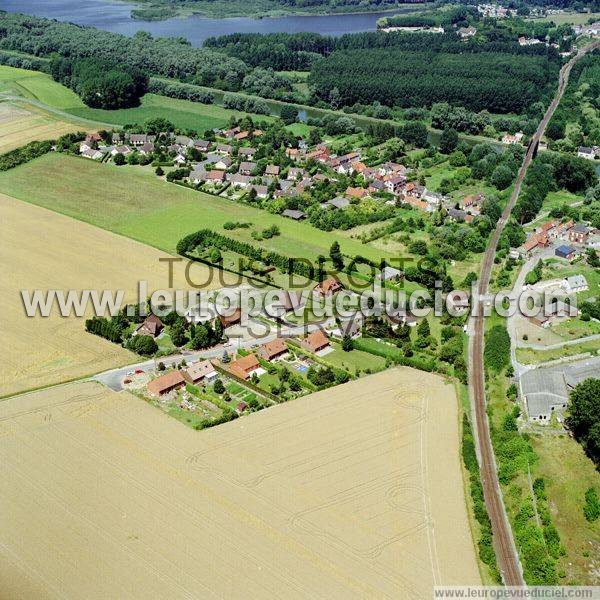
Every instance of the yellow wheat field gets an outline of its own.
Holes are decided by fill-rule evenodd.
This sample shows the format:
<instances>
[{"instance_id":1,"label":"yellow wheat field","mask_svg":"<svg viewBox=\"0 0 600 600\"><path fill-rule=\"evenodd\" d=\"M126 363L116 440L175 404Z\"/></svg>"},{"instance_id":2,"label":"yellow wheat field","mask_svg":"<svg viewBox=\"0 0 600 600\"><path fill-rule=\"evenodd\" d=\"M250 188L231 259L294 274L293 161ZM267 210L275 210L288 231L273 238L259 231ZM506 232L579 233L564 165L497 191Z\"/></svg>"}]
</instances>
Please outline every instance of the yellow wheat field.
<instances>
[{"instance_id":1,"label":"yellow wheat field","mask_svg":"<svg viewBox=\"0 0 600 600\"><path fill-rule=\"evenodd\" d=\"M33 107L28 109L8 103L0 103L0 154L4 153L24 145L32 141L40 141L54 139L68 133L85 130L85 126L79 124L66 122L61 120Z\"/></svg>"},{"instance_id":2,"label":"yellow wheat field","mask_svg":"<svg viewBox=\"0 0 600 600\"><path fill-rule=\"evenodd\" d=\"M83 318L63 318L54 311L50 318L26 318L19 290L52 289L125 290L127 300L134 300L139 279L148 280L149 290L168 289L168 272L165 264L158 261L167 254L142 244L45 209L16 200L0 194L0 222L2 229L2 240L0 244L0 263L4 269L0 281L0 297L2 301L2 359L0 363L0 396L70 380L138 360L136 356L117 345L85 332ZM186 290L183 267L174 270L176 287ZM217 277L212 286L220 285ZM196 271L205 268L195 264ZM92 196L94 189L87 191Z\"/></svg>"},{"instance_id":3,"label":"yellow wheat field","mask_svg":"<svg viewBox=\"0 0 600 600\"><path fill-rule=\"evenodd\" d=\"M0 403L0 460L4 466L0 511L0 587L7 598L168 599L394 599L431 598L433 584L479 584L480 580L468 524L460 469L457 403L453 387L434 375L400 367L294 401L197 433L132 395L111 392L95 383L77 383L15 397Z\"/></svg>"}]
</instances>

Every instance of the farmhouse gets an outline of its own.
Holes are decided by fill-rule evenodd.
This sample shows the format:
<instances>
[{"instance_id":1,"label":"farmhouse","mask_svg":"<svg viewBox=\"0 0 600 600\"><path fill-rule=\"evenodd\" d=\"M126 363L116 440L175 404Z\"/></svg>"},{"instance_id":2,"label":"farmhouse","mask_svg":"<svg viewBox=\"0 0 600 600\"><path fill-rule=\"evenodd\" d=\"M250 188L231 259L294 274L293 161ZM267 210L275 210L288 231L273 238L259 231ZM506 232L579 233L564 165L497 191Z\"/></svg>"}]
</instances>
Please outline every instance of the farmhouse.
<instances>
[{"instance_id":1,"label":"farmhouse","mask_svg":"<svg viewBox=\"0 0 600 600\"><path fill-rule=\"evenodd\" d=\"M185 385L185 379L179 371L173 371L157 378L148 383L147 388L148 394L155 397L164 395L180 388Z\"/></svg>"},{"instance_id":2,"label":"farmhouse","mask_svg":"<svg viewBox=\"0 0 600 600\"><path fill-rule=\"evenodd\" d=\"M201 382L211 382L215 380L218 375L209 359L204 361L198 362L191 365L182 371L183 378L188 382L194 384Z\"/></svg>"},{"instance_id":3,"label":"farmhouse","mask_svg":"<svg viewBox=\"0 0 600 600\"><path fill-rule=\"evenodd\" d=\"M318 297L325 298L331 297L336 293L343 289L342 284L335 278L331 277L323 281L315 286L313 290L313 294Z\"/></svg>"},{"instance_id":4,"label":"farmhouse","mask_svg":"<svg viewBox=\"0 0 600 600\"><path fill-rule=\"evenodd\" d=\"M276 360L284 357L289 354L288 348L283 338L277 338L274 340L266 343L260 346L258 350L259 356L265 360L270 361Z\"/></svg>"},{"instance_id":5,"label":"farmhouse","mask_svg":"<svg viewBox=\"0 0 600 600\"><path fill-rule=\"evenodd\" d=\"M148 335L154 337L158 336L163 330L164 326L161 320L155 315L151 314L135 329L133 335Z\"/></svg>"},{"instance_id":6,"label":"farmhouse","mask_svg":"<svg viewBox=\"0 0 600 600\"><path fill-rule=\"evenodd\" d=\"M328 352L331 348L329 341L324 332L319 329L309 334L305 337L299 340L301 347L310 352L316 354Z\"/></svg>"},{"instance_id":7,"label":"farmhouse","mask_svg":"<svg viewBox=\"0 0 600 600\"><path fill-rule=\"evenodd\" d=\"M229 366L229 370L231 373L244 380L249 379L254 373L258 376L265 373L260 364L255 354L250 354L232 362Z\"/></svg>"}]
</instances>

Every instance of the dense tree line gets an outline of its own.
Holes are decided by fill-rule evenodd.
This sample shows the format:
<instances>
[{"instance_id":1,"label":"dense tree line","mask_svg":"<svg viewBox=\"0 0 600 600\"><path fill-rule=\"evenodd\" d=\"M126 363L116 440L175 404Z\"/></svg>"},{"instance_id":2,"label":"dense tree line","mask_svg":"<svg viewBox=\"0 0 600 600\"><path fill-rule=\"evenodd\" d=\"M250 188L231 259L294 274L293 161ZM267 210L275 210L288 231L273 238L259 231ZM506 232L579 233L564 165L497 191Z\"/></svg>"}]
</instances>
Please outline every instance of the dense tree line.
<instances>
[{"instance_id":1,"label":"dense tree line","mask_svg":"<svg viewBox=\"0 0 600 600\"><path fill-rule=\"evenodd\" d=\"M166 81L156 78L150 78L148 88L148 92L174 98L193 101L204 104L210 104L214 103L214 96L211 92L204 90L197 86L173 81Z\"/></svg>"},{"instance_id":2,"label":"dense tree line","mask_svg":"<svg viewBox=\"0 0 600 600\"><path fill-rule=\"evenodd\" d=\"M553 72L546 57L509 55L489 53L466 53L462 55L429 51L406 52L398 49L376 49L339 51L313 65L308 82L314 86L317 97L330 102L332 95L339 97L340 105L350 105L357 102L368 103L375 97L383 104L402 107L419 106L429 106L437 102L446 102L478 111L485 109L499 113L522 112L539 99L547 88Z\"/></svg>"},{"instance_id":3,"label":"dense tree line","mask_svg":"<svg viewBox=\"0 0 600 600\"><path fill-rule=\"evenodd\" d=\"M528 170L525 180L523 189L512 215L521 223L529 222L537 215L542 206L544 200L549 192L560 189L565 189L574 193L581 193L594 184L597 179L594 166L590 161L574 156L549 152L538 155Z\"/></svg>"},{"instance_id":4,"label":"dense tree line","mask_svg":"<svg viewBox=\"0 0 600 600\"><path fill-rule=\"evenodd\" d=\"M0 51L0 65L4 65L17 68L47 72L50 63L46 60L33 57L20 56L6 52Z\"/></svg>"},{"instance_id":5,"label":"dense tree line","mask_svg":"<svg viewBox=\"0 0 600 600\"><path fill-rule=\"evenodd\" d=\"M270 108L266 101L260 99L233 93L227 93L223 95L222 101L223 107L251 113L267 115L270 114Z\"/></svg>"},{"instance_id":6,"label":"dense tree line","mask_svg":"<svg viewBox=\"0 0 600 600\"><path fill-rule=\"evenodd\" d=\"M129 108L139 105L141 97L148 91L148 77L137 68L129 66L120 66L93 58L76 60L59 57L53 59L50 64L50 72L54 80L70 88L78 94L86 105L94 108L109 109Z\"/></svg>"},{"instance_id":7,"label":"dense tree line","mask_svg":"<svg viewBox=\"0 0 600 600\"><path fill-rule=\"evenodd\" d=\"M589 378L575 387L570 396L569 410L570 414L568 421L576 437L587 453L598 466L600 462L600 379Z\"/></svg>"},{"instance_id":8,"label":"dense tree line","mask_svg":"<svg viewBox=\"0 0 600 600\"><path fill-rule=\"evenodd\" d=\"M293 273L314 280L315 274L314 267L303 261L282 255L276 252L255 247L250 244L221 235L210 230L204 229L182 238L177 244L177 253L183 256L193 257L193 252L199 249L205 250L209 248L216 248L220 250L229 250L253 260L277 267L284 273Z\"/></svg>"},{"instance_id":9,"label":"dense tree line","mask_svg":"<svg viewBox=\"0 0 600 600\"><path fill-rule=\"evenodd\" d=\"M485 368L493 371L498 372L509 365L510 361L510 338L506 327L502 325L495 325L487 332L485 337L484 360Z\"/></svg>"},{"instance_id":10,"label":"dense tree line","mask_svg":"<svg viewBox=\"0 0 600 600\"><path fill-rule=\"evenodd\" d=\"M52 148L53 141L43 141L41 142L35 141L29 143L24 146L0 155L0 171L5 171L30 161L49 152Z\"/></svg>"},{"instance_id":11,"label":"dense tree line","mask_svg":"<svg viewBox=\"0 0 600 600\"><path fill-rule=\"evenodd\" d=\"M206 49L194 48L183 38L154 38L146 32L140 32L131 37L92 28L19 14L0 12L0 49L19 51L41 57L57 54L74 60L92 57L98 61L138 69L149 74L185 80L192 78L194 83L211 86L227 90L238 90L249 69L242 61Z\"/></svg>"}]
</instances>

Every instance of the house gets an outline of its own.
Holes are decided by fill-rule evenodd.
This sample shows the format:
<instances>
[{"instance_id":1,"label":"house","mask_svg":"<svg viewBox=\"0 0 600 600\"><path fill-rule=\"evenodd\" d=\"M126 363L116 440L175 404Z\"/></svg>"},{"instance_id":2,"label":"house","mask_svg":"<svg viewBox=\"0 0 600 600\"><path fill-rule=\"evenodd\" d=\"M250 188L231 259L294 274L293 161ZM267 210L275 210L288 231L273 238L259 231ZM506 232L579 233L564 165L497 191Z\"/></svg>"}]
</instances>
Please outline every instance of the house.
<instances>
[{"instance_id":1,"label":"house","mask_svg":"<svg viewBox=\"0 0 600 600\"><path fill-rule=\"evenodd\" d=\"M360 337L362 333L362 328L364 323L364 319L362 313L356 313L354 316L348 319L340 321L339 324L331 333L334 337L341 339L345 337L356 338Z\"/></svg>"},{"instance_id":2,"label":"house","mask_svg":"<svg viewBox=\"0 0 600 600\"><path fill-rule=\"evenodd\" d=\"M285 291L282 290L281 301L282 306L285 313L296 311L301 309L303 310L306 304L307 300L307 296L302 294L299 290L298 292L289 290Z\"/></svg>"},{"instance_id":3,"label":"house","mask_svg":"<svg viewBox=\"0 0 600 600\"><path fill-rule=\"evenodd\" d=\"M391 193L396 194L400 193L406 183L406 177L403 175L397 175L391 176L385 180L385 186L387 190Z\"/></svg>"},{"instance_id":4,"label":"house","mask_svg":"<svg viewBox=\"0 0 600 600\"><path fill-rule=\"evenodd\" d=\"M230 155L232 152L232 147L231 145L223 144L218 144L216 147L215 152L225 155Z\"/></svg>"},{"instance_id":5,"label":"house","mask_svg":"<svg viewBox=\"0 0 600 600\"><path fill-rule=\"evenodd\" d=\"M596 156L596 152L594 148L588 147L579 147L577 152L577 156L588 160L595 160Z\"/></svg>"},{"instance_id":6,"label":"house","mask_svg":"<svg viewBox=\"0 0 600 600\"><path fill-rule=\"evenodd\" d=\"M300 157L300 152L298 149L292 148L286 148L285 151L285 155L290 159L294 161L297 161Z\"/></svg>"},{"instance_id":7,"label":"house","mask_svg":"<svg viewBox=\"0 0 600 600\"><path fill-rule=\"evenodd\" d=\"M133 335L148 335L154 337L158 336L162 331L164 327L163 323L158 317L151 313L135 330Z\"/></svg>"},{"instance_id":8,"label":"house","mask_svg":"<svg viewBox=\"0 0 600 600\"><path fill-rule=\"evenodd\" d=\"M519 40L518 41L520 46L530 46L539 44L543 43L542 41L536 38L527 38L523 36L522 36L517 39Z\"/></svg>"},{"instance_id":9,"label":"house","mask_svg":"<svg viewBox=\"0 0 600 600\"><path fill-rule=\"evenodd\" d=\"M91 132L87 134L85 138L85 142L90 143L97 143L101 141L102 140L102 136L97 132Z\"/></svg>"},{"instance_id":10,"label":"house","mask_svg":"<svg viewBox=\"0 0 600 600\"><path fill-rule=\"evenodd\" d=\"M140 146L139 151L141 154L146 155L153 153L155 149L154 143L148 141L146 142Z\"/></svg>"},{"instance_id":11,"label":"house","mask_svg":"<svg viewBox=\"0 0 600 600\"><path fill-rule=\"evenodd\" d=\"M462 208L474 214L476 213L479 214L481 206L485 198L483 194L471 194L462 199L461 204Z\"/></svg>"},{"instance_id":12,"label":"house","mask_svg":"<svg viewBox=\"0 0 600 600\"><path fill-rule=\"evenodd\" d=\"M223 315L219 315L219 319L224 329L226 329L237 324L241 323L241 309L237 308L231 314Z\"/></svg>"},{"instance_id":13,"label":"house","mask_svg":"<svg viewBox=\"0 0 600 600\"><path fill-rule=\"evenodd\" d=\"M279 175L280 171L280 167L276 165L267 165L265 170L264 175L269 176L276 177Z\"/></svg>"},{"instance_id":14,"label":"house","mask_svg":"<svg viewBox=\"0 0 600 600\"><path fill-rule=\"evenodd\" d=\"M570 229L569 234L569 241L573 243L578 243L582 244L585 243L589 235L589 230L588 226L582 223L577 223Z\"/></svg>"},{"instance_id":15,"label":"house","mask_svg":"<svg viewBox=\"0 0 600 600\"><path fill-rule=\"evenodd\" d=\"M380 180L376 179L371 182L370 183L368 189L369 193L376 193L380 192L385 191L385 183Z\"/></svg>"},{"instance_id":16,"label":"house","mask_svg":"<svg viewBox=\"0 0 600 600\"><path fill-rule=\"evenodd\" d=\"M238 141L242 141L249 138L250 136L250 132L248 131L241 131L234 135L234 139Z\"/></svg>"},{"instance_id":17,"label":"house","mask_svg":"<svg viewBox=\"0 0 600 600\"><path fill-rule=\"evenodd\" d=\"M125 156L131 153L132 151L130 147L126 145L119 145L121 146L116 146L112 149L111 154L112 156L116 156L117 154L121 154Z\"/></svg>"},{"instance_id":18,"label":"house","mask_svg":"<svg viewBox=\"0 0 600 600\"><path fill-rule=\"evenodd\" d=\"M455 291L447 295L446 300L446 306L450 315L453 316L463 316L469 309L470 305L468 292L462 291Z\"/></svg>"},{"instance_id":19,"label":"house","mask_svg":"<svg viewBox=\"0 0 600 600\"><path fill-rule=\"evenodd\" d=\"M224 171L216 170L212 170L206 173L205 181L215 183L223 183L226 179L226 175Z\"/></svg>"},{"instance_id":20,"label":"house","mask_svg":"<svg viewBox=\"0 0 600 600\"><path fill-rule=\"evenodd\" d=\"M385 266L379 274L378 277L381 281L398 282L404 277L404 273L397 269L389 266Z\"/></svg>"},{"instance_id":21,"label":"house","mask_svg":"<svg viewBox=\"0 0 600 600\"><path fill-rule=\"evenodd\" d=\"M213 169L222 170L227 170L232 164L232 159L226 156L222 156L215 154L208 155L206 160L203 164L207 165L211 165Z\"/></svg>"},{"instance_id":22,"label":"house","mask_svg":"<svg viewBox=\"0 0 600 600\"><path fill-rule=\"evenodd\" d=\"M463 39L469 38L474 36L478 30L474 27L460 27L458 30L458 35Z\"/></svg>"},{"instance_id":23,"label":"house","mask_svg":"<svg viewBox=\"0 0 600 600\"><path fill-rule=\"evenodd\" d=\"M513 135L509 134L508 133L503 136L502 141L503 144L512 145L520 143L524 136L523 132L519 132Z\"/></svg>"},{"instance_id":24,"label":"house","mask_svg":"<svg viewBox=\"0 0 600 600\"><path fill-rule=\"evenodd\" d=\"M342 285L336 278L332 277L327 279L316 285L313 289L313 294L318 297L327 298L332 296L343 289Z\"/></svg>"},{"instance_id":25,"label":"house","mask_svg":"<svg viewBox=\"0 0 600 600\"><path fill-rule=\"evenodd\" d=\"M179 135L175 137L174 142L176 144L183 147L191 147L193 144L193 140L187 136Z\"/></svg>"},{"instance_id":26,"label":"house","mask_svg":"<svg viewBox=\"0 0 600 600\"><path fill-rule=\"evenodd\" d=\"M189 176L189 181L194 184L198 184L203 182L206 180L207 172L203 169L199 169L191 172Z\"/></svg>"},{"instance_id":27,"label":"house","mask_svg":"<svg viewBox=\"0 0 600 600\"><path fill-rule=\"evenodd\" d=\"M259 376L265 373L265 370L261 367L258 359L255 354L251 353L230 363L229 368L230 373L244 380L249 379L254 374Z\"/></svg>"},{"instance_id":28,"label":"house","mask_svg":"<svg viewBox=\"0 0 600 600\"><path fill-rule=\"evenodd\" d=\"M193 143L194 148L201 152L205 152L204 153L208 151L210 147L210 142L205 140L195 140Z\"/></svg>"},{"instance_id":29,"label":"house","mask_svg":"<svg viewBox=\"0 0 600 600\"><path fill-rule=\"evenodd\" d=\"M402 197L402 202L411 206L416 209L428 212L435 210L435 207L422 200L415 196L411 195L406 195Z\"/></svg>"},{"instance_id":30,"label":"house","mask_svg":"<svg viewBox=\"0 0 600 600\"><path fill-rule=\"evenodd\" d=\"M100 150L96 149L87 149L81 152L81 156L94 160L98 160L102 158L103 158L104 155Z\"/></svg>"},{"instance_id":31,"label":"house","mask_svg":"<svg viewBox=\"0 0 600 600\"><path fill-rule=\"evenodd\" d=\"M236 413L239 415L241 415L244 411L248 409L248 406L246 402L242 401L240 401L236 406Z\"/></svg>"},{"instance_id":32,"label":"house","mask_svg":"<svg viewBox=\"0 0 600 600\"><path fill-rule=\"evenodd\" d=\"M180 153L174 158L173 162L177 164L182 165L186 163L187 161L187 159L185 155L181 153Z\"/></svg>"},{"instance_id":33,"label":"house","mask_svg":"<svg viewBox=\"0 0 600 600\"><path fill-rule=\"evenodd\" d=\"M150 396L156 397L164 395L169 393L184 386L186 382L180 371L173 371L157 378L148 383L147 387L147 391Z\"/></svg>"},{"instance_id":34,"label":"house","mask_svg":"<svg viewBox=\"0 0 600 600\"><path fill-rule=\"evenodd\" d=\"M367 196L368 196L368 192L367 190L362 188L348 187L345 192L345 195L350 198L362 199Z\"/></svg>"},{"instance_id":35,"label":"house","mask_svg":"<svg viewBox=\"0 0 600 600\"><path fill-rule=\"evenodd\" d=\"M130 134L129 139L130 144L131 144L135 146L141 146L147 142L151 140L147 139L150 137L145 134Z\"/></svg>"},{"instance_id":36,"label":"house","mask_svg":"<svg viewBox=\"0 0 600 600\"><path fill-rule=\"evenodd\" d=\"M302 220L306 218L306 214L300 210L286 209L280 214L285 217L290 218L294 220Z\"/></svg>"},{"instance_id":37,"label":"house","mask_svg":"<svg viewBox=\"0 0 600 600\"><path fill-rule=\"evenodd\" d=\"M405 190L404 190L406 194L411 195L419 199L422 197L426 190L424 186L417 184L413 182L406 183Z\"/></svg>"},{"instance_id":38,"label":"house","mask_svg":"<svg viewBox=\"0 0 600 600\"><path fill-rule=\"evenodd\" d=\"M600 249L600 235L595 234L597 235L590 235L587 240L586 243L586 247L592 249Z\"/></svg>"},{"instance_id":39,"label":"house","mask_svg":"<svg viewBox=\"0 0 600 600\"><path fill-rule=\"evenodd\" d=\"M579 275L568 276L564 281L563 286L565 290L568 294L575 293L586 291L590 288L589 287L587 280L584 275L578 274Z\"/></svg>"},{"instance_id":40,"label":"house","mask_svg":"<svg viewBox=\"0 0 600 600\"><path fill-rule=\"evenodd\" d=\"M576 258L577 252L575 248L566 245L562 245L555 249L555 256L560 257L558 258L563 258L571 262Z\"/></svg>"},{"instance_id":41,"label":"house","mask_svg":"<svg viewBox=\"0 0 600 600\"><path fill-rule=\"evenodd\" d=\"M246 175L236 174L227 174L227 180L233 185L231 186L244 188L248 186L252 180L252 177Z\"/></svg>"},{"instance_id":42,"label":"house","mask_svg":"<svg viewBox=\"0 0 600 600\"><path fill-rule=\"evenodd\" d=\"M300 346L304 349L315 354L324 354L332 350L329 340L322 330L318 329L299 340Z\"/></svg>"},{"instance_id":43,"label":"house","mask_svg":"<svg viewBox=\"0 0 600 600\"><path fill-rule=\"evenodd\" d=\"M252 160L251 159L253 158L257 151L255 148L249 147L243 147L245 148L240 148L238 152L238 156L241 157Z\"/></svg>"},{"instance_id":44,"label":"house","mask_svg":"<svg viewBox=\"0 0 600 600\"><path fill-rule=\"evenodd\" d=\"M252 173L256 168L256 163L252 162L241 162L239 168L238 173L244 175L251 175Z\"/></svg>"},{"instance_id":45,"label":"house","mask_svg":"<svg viewBox=\"0 0 600 600\"><path fill-rule=\"evenodd\" d=\"M294 181L300 177L304 176L304 170L300 168L291 167L288 171L287 176L287 180L292 181Z\"/></svg>"},{"instance_id":46,"label":"house","mask_svg":"<svg viewBox=\"0 0 600 600\"><path fill-rule=\"evenodd\" d=\"M268 361L273 361L284 357L289 354L289 350L283 338L277 338L260 346L257 351L260 357Z\"/></svg>"},{"instance_id":47,"label":"house","mask_svg":"<svg viewBox=\"0 0 600 600\"><path fill-rule=\"evenodd\" d=\"M219 376L210 360L205 360L198 362L192 364L182 371L183 378L189 383L194 384L205 382L209 383L215 380Z\"/></svg>"},{"instance_id":48,"label":"house","mask_svg":"<svg viewBox=\"0 0 600 600\"><path fill-rule=\"evenodd\" d=\"M343 209L349 206L350 204L350 200L346 198L341 197L337 197L325 203L327 205L334 208L339 209Z\"/></svg>"},{"instance_id":49,"label":"house","mask_svg":"<svg viewBox=\"0 0 600 600\"><path fill-rule=\"evenodd\" d=\"M550 241L546 233L541 233L539 234L534 234L523 244L522 249L524 254L528 254L532 252L535 248L540 247L546 247L550 245Z\"/></svg>"},{"instance_id":50,"label":"house","mask_svg":"<svg viewBox=\"0 0 600 600\"><path fill-rule=\"evenodd\" d=\"M259 198L266 198L268 195L268 187L263 185L251 185L249 190L253 190L256 192L256 196Z\"/></svg>"},{"instance_id":51,"label":"house","mask_svg":"<svg viewBox=\"0 0 600 600\"><path fill-rule=\"evenodd\" d=\"M447 216L448 220L455 221L465 221L469 215L466 211L458 209L452 208L447 209Z\"/></svg>"}]
</instances>

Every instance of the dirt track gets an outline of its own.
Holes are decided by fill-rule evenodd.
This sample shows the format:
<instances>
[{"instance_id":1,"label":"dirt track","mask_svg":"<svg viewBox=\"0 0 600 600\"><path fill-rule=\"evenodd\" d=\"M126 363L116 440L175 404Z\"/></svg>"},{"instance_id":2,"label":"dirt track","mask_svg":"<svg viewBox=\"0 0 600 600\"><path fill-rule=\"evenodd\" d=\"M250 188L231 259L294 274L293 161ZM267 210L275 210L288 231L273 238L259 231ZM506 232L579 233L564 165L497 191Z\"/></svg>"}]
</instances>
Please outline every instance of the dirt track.
<instances>
[{"instance_id":1,"label":"dirt track","mask_svg":"<svg viewBox=\"0 0 600 600\"><path fill-rule=\"evenodd\" d=\"M517 551L514 542L510 525L507 518L500 489L486 410L485 377L483 362L485 319L483 315L484 297L488 291L491 272L497 246L503 230L517 201L526 172L534 156L534 152L566 88L570 72L574 64L586 53L599 46L600 42L594 42L569 61L560 71L557 93L539 125L525 156L517 177L514 189L487 247L479 278L478 289L478 316L471 317L474 334L471 339L470 355L470 382L474 403L475 427L485 501L492 525L496 555L505 585L510 586L525 585Z\"/></svg>"},{"instance_id":2,"label":"dirt track","mask_svg":"<svg viewBox=\"0 0 600 600\"><path fill-rule=\"evenodd\" d=\"M0 460L5 467L0 506L0 597L21 598L143 598L364 599L431 598L433 584L480 584L480 580L467 517L460 466L458 405L453 386L434 375L400 367L256 413L210 430L195 432L128 393L115 394L94 383L73 384L9 399L0 403Z\"/></svg>"}]
</instances>

